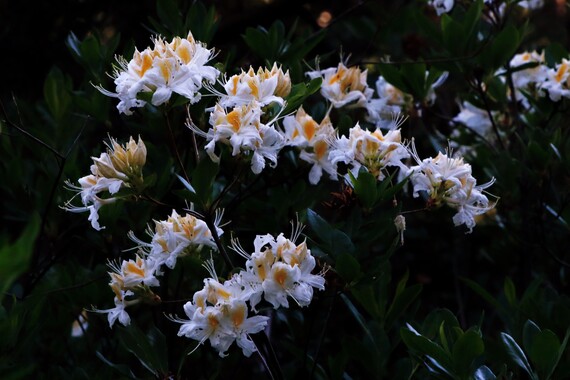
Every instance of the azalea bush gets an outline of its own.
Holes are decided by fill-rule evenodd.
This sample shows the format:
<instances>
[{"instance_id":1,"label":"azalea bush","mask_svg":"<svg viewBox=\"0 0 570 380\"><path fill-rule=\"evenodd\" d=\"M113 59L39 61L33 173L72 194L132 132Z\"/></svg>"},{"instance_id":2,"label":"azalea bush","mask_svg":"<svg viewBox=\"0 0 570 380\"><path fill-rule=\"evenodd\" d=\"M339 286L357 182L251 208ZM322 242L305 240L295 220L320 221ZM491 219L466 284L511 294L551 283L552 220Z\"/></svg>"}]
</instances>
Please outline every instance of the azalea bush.
<instances>
[{"instance_id":1,"label":"azalea bush","mask_svg":"<svg viewBox=\"0 0 570 380\"><path fill-rule=\"evenodd\" d=\"M349 6L304 3L297 12L271 2L249 9L272 17L231 23L234 10L210 4L160 0L142 16L140 31L94 28L83 35L66 31L67 70L54 65L44 79L41 100L15 94L2 96L2 226L0 264L2 296L1 378L289 378L390 378L493 379L502 378L561 379L570 378L570 301L568 297L570 141L569 131L570 73L567 6L556 1L445 1L357 2Z\"/></svg>"}]
</instances>

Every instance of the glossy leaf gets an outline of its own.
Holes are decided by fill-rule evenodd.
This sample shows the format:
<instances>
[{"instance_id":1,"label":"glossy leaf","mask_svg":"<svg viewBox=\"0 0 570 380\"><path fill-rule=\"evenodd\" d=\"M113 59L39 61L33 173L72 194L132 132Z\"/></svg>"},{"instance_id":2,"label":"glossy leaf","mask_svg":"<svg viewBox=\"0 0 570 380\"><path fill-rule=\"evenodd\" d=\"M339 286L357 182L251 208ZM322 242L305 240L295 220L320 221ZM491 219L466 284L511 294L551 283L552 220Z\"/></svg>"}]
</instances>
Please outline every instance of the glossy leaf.
<instances>
[{"instance_id":1,"label":"glossy leaf","mask_svg":"<svg viewBox=\"0 0 570 380\"><path fill-rule=\"evenodd\" d=\"M509 335L505 333L501 333L500 336L507 353L514 363L515 363L527 373L531 379L538 379L534 373L526 356L523 351L513 338Z\"/></svg>"}]
</instances>

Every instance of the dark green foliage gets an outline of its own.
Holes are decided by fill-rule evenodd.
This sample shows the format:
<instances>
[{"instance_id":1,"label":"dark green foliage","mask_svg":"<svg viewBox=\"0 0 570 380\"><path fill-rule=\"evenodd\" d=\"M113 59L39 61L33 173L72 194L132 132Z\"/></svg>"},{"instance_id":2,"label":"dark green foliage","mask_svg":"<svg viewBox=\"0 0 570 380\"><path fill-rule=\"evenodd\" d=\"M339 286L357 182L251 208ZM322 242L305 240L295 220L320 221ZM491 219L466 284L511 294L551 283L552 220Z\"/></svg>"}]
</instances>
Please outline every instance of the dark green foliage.
<instances>
[{"instance_id":1,"label":"dark green foliage","mask_svg":"<svg viewBox=\"0 0 570 380\"><path fill-rule=\"evenodd\" d=\"M532 62L513 67L510 62L515 54L536 49L544 54L545 66L553 68L569 56L569 13L550 1L540 10L525 10L515 2L456 1L453 10L438 17L427 1L350 1L346 2L272 1L147 1L112 5L86 0L84 9L70 3L68 14L59 3L48 11L38 30L22 33L19 24L29 27L18 4L2 6L2 36L10 36L0 102L0 378L126 378L270 378L278 378L355 379L570 379L570 307L568 270L570 266L570 99L550 100L547 93L531 86L515 95L513 78L539 66ZM480 185L494 177L497 182L487 190L498 197L495 209L479 217L471 235L452 223L453 209L433 204L422 194L414 199L410 175L388 166L381 181L363 167L357 175L339 163L339 182L323 177L316 186L308 182L310 167L292 146L280 151L278 165L255 176L250 170L251 154L232 155L231 147L216 145L221 162L213 162L204 151L204 139L185 125L187 119L205 133L210 126L207 109L216 103L206 90L197 104L178 94L162 106L151 106L151 91L138 96L149 103L129 116L117 114L117 99L105 96L97 86L115 92L113 69L120 69L115 54L129 58L150 44L149 36L186 37L189 33L218 52L211 64L229 75L276 63L290 73L292 85L284 108L268 105L266 117L282 119L302 106L318 123L327 115L340 136L346 136L358 121L362 128L375 129L362 107L333 108L319 93L324 80L308 78L304 72L338 66L339 61L367 69L369 89L379 75L406 95L405 122L401 125L402 140L414 142L420 157L435 156L449 145L464 155ZM155 293L160 297L128 308L132 325L109 328L106 314L92 312L113 307L107 263L134 258L129 230L146 242L145 229L177 210L182 214L192 204L194 213L211 222L219 209L225 209L221 241L227 252L212 255L219 277L225 280L244 266L244 259L230 248L234 238L250 253L255 235L287 233L296 217L307 226L302 235L327 283L324 291L315 291L311 306L275 310L265 302L257 306L262 315L270 316L269 345L257 333L259 354L246 359L234 343L223 359L209 346L177 335L179 325L165 317L185 316L182 308L209 275L201 265L213 252L203 246L165 272ZM99 216L106 229L93 231L85 215L61 210L74 193L64 185L89 174L90 158L104 153L108 135L122 142L141 135L148 150L143 184L117 193L125 199L101 208ZM465 100L494 117L488 135L454 120ZM88 324L82 337L71 337L71 327L87 309ZM316 21L328 11L333 19L319 27ZM434 84L446 71L449 78L434 91ZM406 228L394 224L396 216L405 216ZM24 57L22 47L34 54Z\"/></svg>"}]
</instances>

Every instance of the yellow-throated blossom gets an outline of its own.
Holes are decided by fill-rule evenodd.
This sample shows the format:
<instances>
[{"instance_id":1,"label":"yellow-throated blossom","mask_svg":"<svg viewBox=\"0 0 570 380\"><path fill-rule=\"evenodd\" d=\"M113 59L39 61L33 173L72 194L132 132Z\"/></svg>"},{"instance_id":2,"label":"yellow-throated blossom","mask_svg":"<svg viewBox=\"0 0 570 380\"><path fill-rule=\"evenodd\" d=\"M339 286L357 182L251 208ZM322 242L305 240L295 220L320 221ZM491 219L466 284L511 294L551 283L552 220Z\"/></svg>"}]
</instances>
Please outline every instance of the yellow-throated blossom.
<instances>
[{"instance_id":1,"label":"yellow-throated blossom","mask_svg":"<svg viewBox=\"0 0 570 380\"><path fill-rule=\"evenodd\" d=\"M365 107L367 101L372 97L373 91L367 84L367 70L362 71L359 67L352 67L348 68L341 62L337 67L333 67L322 70L307 72L306 75L312 79L321 77L323 80L320 92L335 108L338 108L349 105L353 107Z\"/></svg>"},{"instance_id":2,"label":"yellow-throated blossom","mask_svg":"<svg viewBox=\"0 0 570 380\"><path fill-rule=\"evenodd\" d=\"M399 129L393 129L384 134L379 128L372 132L362 129L357 122L356 126L350 129L348 139L346 136L342 136L333 141L333 146L330 152L329 158L334 163L343 162L349 166L353 175L357 177L361 167L365 168L379 180L381 180L385 178L384 169L388 166L395 166L399 167L403 170L408 170L401 160L410 157L406 148L401 142L401 135Z\"/></svg>"},{"instance_id":3,"label":"yellow-throated blossom","mask_svg":"<svg viewBox=\"0 0 570 380\"><path fill-rule=\"evenodd\" d=\"M218 162L220 158L215 152L215 147L217 142L231 145L233 157L239 154L251 156L251 168L254 174L258 174L263 170L266 164L266 160L270 161L272 167L276 166L278 152L284 145L284 138L273 126L273 120L266 124L261 122L262 111L258 102L252 102L245 105L237 106L229 111L217 103L210 115L209 122L212 127L206 133L189 124L191 129L208 140L205 150L213 161Z\"/></svg>"},{"instance_id":4,"label":"yellow-throated blossom","mask_svg":"<svg viewBox=\"0 0 570 380\"><path fill-rule=\"evenodd\" d=\"M123 146L111 137L107 152L102 154L98 157L92 157L93 163L90 168L92 174L78 179L79 187L66 180L66 185L70 190L77 191L81 198L84 207L73 206L69 200L63 208L68 211L77 213L90 212L88 219L94 229L99 230L104 229L99 224L98 210L104 205L116 201L117 197L104 197L100 194L107 193L111 195L118 193L121 188L130 188L136 191L142 189L143 179L142 169L146 161L146 147L140 136L137 142L131 137L128 143Z\"/></svg>"},{"instance_id":5,"label":"yellow-throated blossom","mask_svg":"<svg viewBox=\"0 0 570 380\"><path fill-rule=\"evenodd\" d=\"M291 239L286 239L282 233L276 239L271 235L257 235L254 241L254 252L250 255L235 241L232 248L246 259L246 270L241 272L234 276L235 281L240 284L243 290L249 297L249 301L253 310L260 301L262 297L276 308L280 306L289 307L288 297L290 297L301 307L308 306L313 298L313 288L324 290L325 281L323 275L311 273L316 266L316 262L305 242L299 244L295 242L298 238L302 229L300 225L294 229Z\"/></svg>"},{"instance_id":6,"label":"yellow-throated blossom","mask_svg":"<svg viewBox=\"0 0 570 380\"><path fill-rule=\"evenodd\" d=\"M301 149L300 158L313 165L308 175L310 184L317 184L322 176L323 170L328 173L331 179L337 180L337 170L336 165L331 162L329 158L329 142L334 136L335 131L328 115L319 124L309 115L301 107L294 116L292 115L285 117L283 121L283 125L285 129L285 136L287 140L287 145L294 146Z\"/></svg>"},{"instance_id":7,"label":"yellow-throated blossom","mask_svg":"<svg viewBox=\"0 0 570 380\"><path fill-rule=\"evenodd\" d=\"M248 357L257 350L249 335L262 331L270 318L263 316L248 316L247 293L242 292L242 287L236 282L235 276L221 284L213 268L213 262L209 261L205 265L212 277L204 280L205 287L194 294L193 300L184 304L184 311L189 319L170 318L175 322L182 323L177 335L196 340L202 345L208 339L213 348L217 350L221 357L227 356L226 352L234 342L241 348L244 355Z\"/></svg>"},{"instance_id":8,"label":"yellow-throated blossom","mask_svg":"<svg viewBox=\"0 0 570 380\"><path fill-rule=\"evenodd\" d=\"M548 69L546 72L546 80L540 85L540 89L547 92L552 101L559 101L563 97L570 98L570 61L566 59L562 59L562 62L556 65L555 68Z\"/></svg>"},{"instance_id":9,"label":"yellow-throated blossom","mask_svg":"<svg viewBox=\"0 0 570 380\"><path fill-rule=\"evenodd\" d=\"M256 101L260 106L264 106L274 102L284 106L284 100L289 94L291 90L291 80L288 71L284 73L281 68L274 64L271 70L261 67L256 71L251 67L247 72L242 70L240 74L232 75L224 84L225 93L221 93L210 87L211 91L220 96L219 104L225 107L229 107L246 105Z\"/></svg>"},{"instance_id":10,"label":"yellow-throated blossom","mask_svg":"<svg viewBox=\"0 0 570 380\"><path fill-rule=\"evenodd\" d=\"M211 232L206 223L192 215L188 214L181 216L174 209L167 220L154 221L155 226L153 231L150 227L147 233L153 240L149 243L143 241L135 237L134 233L130 232L129 237L135 242L146 252L147 258L152 260L158 268L163 265L173 269L179 256L192 253L200 250L202 246L207 246L213 249L217 249L216 245ZM215 222L216 227L216 231L219 236L223 234L223 230L217 227L220 221L221 216L217 215Z\"/></svg>"},{"instance_id":11,"label":"yellow-throated blossom","mask_svg":"<svg viewBox=\"0 0 570 380\"><path fill-rule=\"evenodd\" d=\"M204 80L214 83L220 72L213 67L207 65L214 55L213 50L207 49L204 44L194 39L190 32L186 38L176 37L169 43L159 37L153 38L154 48L148 47L141 52L136 49L133 58L129 61L121 57L117 58L118 65L114 73L115 93L99 87L100 91L106 95L118 98L120 101L117 107L120 112L128 115L132 113L132 108L145 106L146 102L138 97L139 92L152 94L151 103L156 106L160 105L168 101L174 92L189 99L191 103L197 102L201 96L199 92Z\"/></svg>"},{"instance_id":12,"label":"yellow-throated blossom","mask_svg":"<svg viewBox=\"0 0 570 380\"><path fill-rule=\"evenodd\" d=\"M158 267L156 262L151 258L144 258L141 256L137 256L136 260L125 260L119 265L116 263L109 263L109 267L113 270L109 273L111 280L109 284L115 295L114 299L115 307L110 309L100 310L95 309L94 311L100 313L107 314L109 324L111 328L117 319L125 326L130 325L130 317L124 308L138 303L142 300L155 300L156 296L147 288L151 286L158 286L160 281L155 277Z\"/></svg>"},{"instance_id":13,"label":"yellow-throated blossom","mask_svg":"<svg viewBox=\"0 0 570 380\"><path fill-rule=\"evenodd\" d=\"M445 204L458 211L453 218L454 226L465 224L468 229L470 233L475 225L475 216L483 214L493 208L494 204L489 201L483 190L489 187L494 183L495 179L481 185L476 186L476 180L472 175L471 166L463 161L462 157L455 158L441 152L434 158L420 159L412 144L412 154L418 165L409 168L410 180L413 185L413 197L418 197L420 192L427 192L427 207L438 207Z\"/></svg>"}]
</instances>

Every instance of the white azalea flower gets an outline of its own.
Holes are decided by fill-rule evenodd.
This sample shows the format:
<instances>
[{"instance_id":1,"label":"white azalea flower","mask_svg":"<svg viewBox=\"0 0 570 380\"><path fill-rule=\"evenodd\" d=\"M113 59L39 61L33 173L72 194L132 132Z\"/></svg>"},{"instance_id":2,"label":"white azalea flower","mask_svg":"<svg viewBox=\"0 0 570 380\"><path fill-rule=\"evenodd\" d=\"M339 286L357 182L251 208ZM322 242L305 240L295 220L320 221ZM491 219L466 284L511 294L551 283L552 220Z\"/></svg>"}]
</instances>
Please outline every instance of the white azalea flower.
<instances>
[{"instance_id":1,"label":"white azalea flower","mask_svg":"<svg viewBox=\"0 0 570 380\"><path fill-rule=\"evenodd\" d=\"M301 108L297 112L295 116L291 115L284 118L283 123L285 130L285 135L288 145L295 146L301 149L300 158L312 165L309 175L309 182L316 185L320 180L323 170L328 173L331 179L337 180L337 170L336 165L329 160L329 142L334 135L334 129L327 115L319 124Z\"/></svg>"},{"instance_id":2,"label":"white azalea flower","mask_svg":"<svg viewBox=\"0 0 570 380\"><path fill-rule=\"evenodd\" d=\"M484 137L488 137L492 130L492 123L486 110L481 109L476 107L470 103L465 100L462 105L459 113L453 119L454 122L463 124L473 131L480 135Z\"/></svg>"},{"instance_id":3,"label":"white azalea flower","mask_svg":"<svg viewBox=\"0 0 570 380\"><path fill-rule=\"evenodd\" d=\"M257 102L260 106L264 106L274 102L283 106L285 97L290 93L291 87L291 82L288 70L285 74L275 62L271 70L262 67L258 68L257 72L251 67L247 72L243 71L239 74L231 76L224 84L225 94L217 91L212 88L209 89L220 97L219 103L224 107L230 107L246 105L252 102Z\"/></svg>"},{"instance_id":4,"label":"white azalea flower","mask_svg":"<svg viewBox=\"0 0 570 380\"><path fill-rule=\"evenodd\" d=\"M548 94L551 100L557 102L563 97L570 98L570 87L568 82L570 81L570 61L564 58L561 63L556 65L556 69L548 69L546 73L546 79L540 86L541 90L546 91Z\"/></svg>"},{"instance_id":5,"label":"white azalea flower","mask_svg":"<svg viewBox=\"0 0 570 380\"><path fill-rule=\"evenodd\" d=\"M128 115L132 114L132 108L145 106L146 102L136 97L140 93L152 93L151 103L156 106L160 105L168 101L173 93L179 94L189 99L191 103L197 102L201 96L199 92L204 80L213 83L219 75L218 70L205 64L213 57L213 51L206 48L202 43L195 41L191 33L185 38L176 37L169 43L158 37L153 40L154 48L147 48L141 52L136 49L132 59L128 61L121 57L117 58L118 66L114 72L116 92L112 92L99 87L98 88L104 95L119 98L120 102L117 107L120 112Z\"/></svg>"},{"instance_id":6,"label":"white azalea flower","mask_svg":"<svg viewBox=\"0 0 570 380\"><path fill-rule=\"evenodd\" d=\"M363 166L379 180L385 179L384 169L388 166L395 166L399 167L403 170L408 170L401 160L409 156L407 149L402 145L401 140L400 129L391 130L384 135L380 129L376 129L373 133L367 130L363 130L357 122L355 127L351 128L349 132L349 137L342 136L333 142L333 147L329 155L330 160L334 163L343 162L350 166L351 173L357 178L359 169Z\"/></svg>"},{"instance_id":7,"label":"white azalea flower","mask_svg":"<svg viewBox=\"0 0 570 380\"><path fill-rule=\"evenodd\" d=\"M471 166L463 161L462 157L454 158L440 152L435 158L420 160L414 147L412 145L412 154L418 165L409 168L411 175L410 179L414 189L413 193L414 197L418 197L420 192L426 192L428 196L427 207L438 207L445 204L457 210L457 214L453 217L453 221L456 226L464 224L470 233L475 225L475 216L485 213L494 207L482 191L494 183L494 179L485 184L476 186L476 180L471 173Z\"/></svg>"},{"instance_id":8,"label":"white azalea flower","mask_svg":"<svg viewBox=\"0 0 570 380\"><path fill-rule=\"evenodd\" d=\"M367 102L372 96L373 90L368 87L367 80L367 70L362 71L356 67L347 68L342 62L336 68L332 67L324 70L307 72L306 75L313 79L321 76L323 80L320 92L326 99L330 101L335 108L339 108L344 106L359 107L365 107Z\"/></svg>"},{"instance_id":9,"label":"white azalea flower","mask_svg":"<svg viewBox=\"0 0 570 380\"><path fill-rule=\"evenodd\" d=\"M209 123L212 127L206 133L192 125L188 125L192 130L208 140L205 150L213 161L218 162L220 158L215 152L215 146L218 141L231 145L233 157L239 154L251 155L251 169L255 174L259 174L265 166L266 160L270 160L272 168L276 166L278 153L284 145L284 137L271 125L272 121L267 125L261 122L262 111L258 102L252 102L246 105L236 106L229 112L217 103L210 115Z\"/></svg>"},{"instance_id":10,"label":"white azalea flower","mask_svg":"<svg viewBox=\"0 0 570 380\"><path fill-rule=\"evenodd\" d=\"M454 5L454 0L431 0L430 3L433 6L436 11L438 16L439 16L444 13L447 13L451 11Z\"/></svg>"},{"instance_id":11,"label":"white azalea flower","mask_svg":"<svg viewBox=\"0 0 570 380\"><path fill-rule=\"evenodd\" d=\"M135 242L142 249L146 251L147 256L147 260L151 259L157 268L163 265L173 269L179 256L192 253L200 250L202 246L207 246L213 249L217 249L214 239L210 230L205 222L190 214L181 216L174 209L167 220L154 221L154 230L148 229L147 234L152 237L152 241L148 243L136 237L133 232L129 232L129 238ZM223 234L223 230L218 227L219 219L218 217L215 222L217 235L220 236Z\"/></svg>"}]
</instances>

